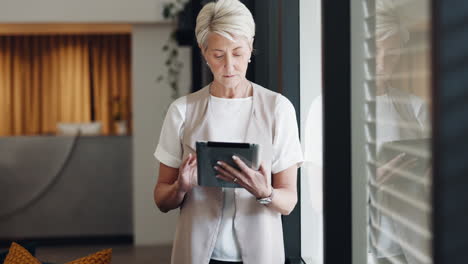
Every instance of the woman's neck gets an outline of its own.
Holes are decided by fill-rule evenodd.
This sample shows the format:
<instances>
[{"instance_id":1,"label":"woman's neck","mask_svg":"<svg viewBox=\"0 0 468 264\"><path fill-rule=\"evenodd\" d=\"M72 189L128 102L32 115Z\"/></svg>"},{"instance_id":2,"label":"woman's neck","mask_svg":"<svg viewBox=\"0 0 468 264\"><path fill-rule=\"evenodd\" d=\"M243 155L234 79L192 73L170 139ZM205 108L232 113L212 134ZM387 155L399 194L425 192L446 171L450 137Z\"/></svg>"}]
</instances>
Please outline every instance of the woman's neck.
<instances>
[{"instance_id":1,"label":"woman's neck","mask_svg":"<svg viewBox=\"0 0 468 264\"><path fill-rule=\"evenodd\" d=\"M253 92L251 83L247 80L246 80L239 82L238 86L230 87L226 87L222 85L215 81L212 82L210 86L210 94L216 97L225 98L243 98L251 96Z\"/></svg>"},{"instance_id":2,"label":"woman's neck","mask_svg":"<svg viewBox=\"0 0 468 264\"><path fill-rule=\"evenodd\" d=\"M387 94L388 90L390 87L390 86L387 81L383 81L385 82L379 83L376 85L376 96L381 96Z\"/></svg>"}]
</instances>

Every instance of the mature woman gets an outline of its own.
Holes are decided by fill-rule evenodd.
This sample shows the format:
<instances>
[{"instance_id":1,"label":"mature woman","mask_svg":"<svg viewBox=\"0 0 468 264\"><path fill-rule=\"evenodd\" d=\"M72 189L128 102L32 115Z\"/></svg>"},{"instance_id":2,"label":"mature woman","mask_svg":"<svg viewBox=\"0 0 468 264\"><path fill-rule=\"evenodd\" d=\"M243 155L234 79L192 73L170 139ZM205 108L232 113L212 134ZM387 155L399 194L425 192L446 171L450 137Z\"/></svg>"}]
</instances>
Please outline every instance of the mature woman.
<instances>
[{"instance_id":1,"label":"mature woman","mask_svg":"<svg viewBox=\"0 0 468 264\"><path fill-rule=\"evenodd\" d=\"M395 86L392 82L395 78L394 73L398 66L403 49L409 40L410 35L398 12L397 6L393 0L377 0L376 5L376 94L376 117L377 121L376 134L376 141L377 153L385 157L385 152L394 153L391 149L385 149L383 145L394 141L428 138L428 119L429 113L425 101L419 97ZM388 210L396 212L401 216L380 213L380 211L375 211L373 220L381 229L372 229L372 244L377 263L423 263L420 258L407 248L411 247L418 252L430 253L430 241L400 220L402 217L422 228L428 228L430 216L425 210L415 210L413 205L387 191L392 190L405 197L416 198L420 201L429 201L428 192L424 186L402 177L400 171L415 173L412 169L417 165L418 160L405 158L406 153L402 153L389 161L379 159L379 163L384 164L377 169L375 183L378 187L371 196L376 198L371 203L377 203ZM423 179L424 175L416 175Z\"/></svg>"},{"instance_id":2,"label":"mature woman","mask_svg":"<svg viewBox=\"0 0 468 264\"><path fill-rule=\"evenodd\" d=\"M196 37L204 58L213 75L213 82L199 91L177 99L169 108L162 130L155 156L160 162L159 176L154 193L155 203L163 213L180 207L180 212L173 246L172 263L183 264L233 263L262 264L285 263L281 216L291 213L297 201L296 179L298 167L302 159L294 107L284 96L266 89L246 79L246 73L252 52L255 27L253 17L247 8L237 0L221 0L204 5L197 18ZM254 170L235 157L232 158L242 170L237 170L222 162L216 168L221 179L239 183L243 188L228 188L204 187L197 184L196 157L194 151L196 141L246 142L260 144L260 164L259 170Z\"/></svg>"}]
</instances>

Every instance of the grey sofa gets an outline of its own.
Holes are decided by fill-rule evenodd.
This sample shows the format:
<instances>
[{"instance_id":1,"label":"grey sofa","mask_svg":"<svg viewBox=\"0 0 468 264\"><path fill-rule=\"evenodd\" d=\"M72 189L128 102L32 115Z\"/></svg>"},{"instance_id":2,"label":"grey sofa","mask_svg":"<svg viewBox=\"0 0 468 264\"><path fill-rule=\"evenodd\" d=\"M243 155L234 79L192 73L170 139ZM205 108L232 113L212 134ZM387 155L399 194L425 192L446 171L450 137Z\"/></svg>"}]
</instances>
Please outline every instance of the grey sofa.
<instances>
[{"instance_id":1,"label":"grey sofa","mask_svg":"<svg viewBox=\"0 0 468 264\"><path fill-rule=\"evenodd\" d=\"M0 240L7 240L80 237L132 236L132 229L131 136L87 136L77 137L55 136L32 136L30 137L12 137L0 138Z\"/></svg>"}]
</instances>

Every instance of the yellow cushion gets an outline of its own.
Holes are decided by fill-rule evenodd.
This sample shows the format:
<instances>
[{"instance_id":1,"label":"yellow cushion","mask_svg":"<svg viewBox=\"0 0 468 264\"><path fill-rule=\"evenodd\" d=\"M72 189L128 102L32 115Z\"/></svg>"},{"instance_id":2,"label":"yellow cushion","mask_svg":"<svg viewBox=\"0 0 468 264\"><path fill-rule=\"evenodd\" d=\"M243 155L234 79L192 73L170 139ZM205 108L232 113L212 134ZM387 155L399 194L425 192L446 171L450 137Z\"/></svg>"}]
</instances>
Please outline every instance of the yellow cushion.
<instances>
[{"instance_id":1,"label":"yellow cushion","mask_svg":"<svg viewBox=\"0 0 468 264\"><path fill-rule=\"evenodd\" d=\"M107 249L95 253L88 256L69 262L65 263L68 264L110 264L111 262L112 249Z\"/></svg>"},{"instance_id":2,"label":"yellow cushion","mask_svg":"<svg viewBox=\"0 0 468 264\"><path fill-rule=\"evenodd\" d=\"M41 262L30 254L28 251L19 245L17 243L13 242L9 250L9 252L3 264L41 264ZM66 263L67 264L111 264L112 249L107 249L95 253L91 255Z\"/></svg>"},{"instance_id":3,"label":"yellow cushion","mask_svg":"<svg viewBox=\"0 0 468 264\"><path fill-rule=\"evenodd\" d=\"M34 257L24 248L17 244L17 243L13 242L11 246L4 262L4 264L42 264Z\"/></svg>"}]
</instances>

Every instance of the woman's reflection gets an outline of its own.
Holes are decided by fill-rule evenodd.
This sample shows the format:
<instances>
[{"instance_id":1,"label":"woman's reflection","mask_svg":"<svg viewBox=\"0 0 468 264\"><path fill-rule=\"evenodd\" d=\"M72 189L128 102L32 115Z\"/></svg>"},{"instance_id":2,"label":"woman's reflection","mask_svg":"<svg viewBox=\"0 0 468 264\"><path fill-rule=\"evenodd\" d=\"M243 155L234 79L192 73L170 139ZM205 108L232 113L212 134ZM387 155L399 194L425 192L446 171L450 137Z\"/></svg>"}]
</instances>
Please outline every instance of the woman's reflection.
<instances>
[{"instance_id":1,"label":"woman's reflection","mask_svg":"<svg viewBox=\"0 0 468 264\"><path fill-rule=\"evenodd\" d=\"M370 212L371 220L370 245L377 263L425 263L423 255L427 253L429 246L428 234L424 233L428 226L429 215L425 206L428 202L427 187L429 164L426 153L429 145L428 136L428 112L426 102L421 98L395 85L395 81L404 78L412 78L412 74L416 71L422 71L426 69L414 69L399 75L394 74L399 64L401 57L405 56L409 39L409 33L397 11L393 0L376 0L376 145L377 161L376 178L371 180L370 190L371 202Z\"/></svg>"}]
</instances>

